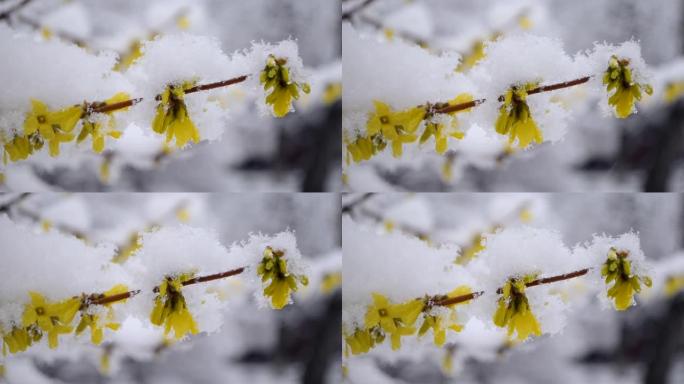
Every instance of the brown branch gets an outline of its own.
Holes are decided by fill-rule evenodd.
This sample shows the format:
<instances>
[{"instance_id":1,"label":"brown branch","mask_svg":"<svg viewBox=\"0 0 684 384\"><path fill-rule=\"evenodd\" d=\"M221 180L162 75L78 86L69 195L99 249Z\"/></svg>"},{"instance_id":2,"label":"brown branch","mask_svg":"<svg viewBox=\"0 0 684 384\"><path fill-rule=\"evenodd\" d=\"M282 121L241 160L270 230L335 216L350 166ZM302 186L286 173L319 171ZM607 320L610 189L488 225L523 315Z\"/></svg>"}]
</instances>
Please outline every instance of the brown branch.
<instances>
[{"instance_id":1,"label":"brown branch","mask_svg":"<svg viewBox=\"0 0 684 384\"><path fill-rule=\"evenodd\" d=\"M228 86L242 82L244 82L248 77L247 74L226 80L205 84L197 85L185 90L186 94ZM92 103L91 112L96 113L103 113L125 108L130 107L144 100L142 98L131 99L112 104L98 103ZM156 95L155 100L161 100L161 95Z\"/></svg>"},{"instance_id":2,"label":"brown branch","mask_svg":"<svg viewBox=\"0 0 684 384\"><path fill-rule=\"evenodd\" d=\"M578 85L588 82L591 76L585 76L585 77L563 82L538 87L530 90L526 94L531 95L566 88ZM486 101L486 99L479 99L468 102L452 105L442 108L436 109L433 113L451 113L456 112L478 106ZM501 102L504 101L504 96L500 95L497 100Z\"/></svg>"},{"instance_id":3,"label":"brown branch","mask_svg":"<svg viewBox=\"0 0 684 384\"><path fill-rule=\"evenodd\" d=\"M224 272L208 275L196 277L182 282L182 285L185 286L216 280L229 277L243 273L245 271L245 267L242 267ZM139 290L132 290L130 291L110 296L97 295L89 300L89 304L96 305L103 305L112 303L130 298L142 292ZM159 291L158 286L153 289L155 293Z\"/></svg>"},{"instance_id":4,"label":"brown branch","mask_svg":"<svg viewBox=\"0 0 684 384\"><path fill-rule=\"evenodd\" d=\"M532 287L544 284L547 284L570 279L588 274L589 268L585 268L574 272L534 280L526 284L526 287ZM486 292L482 291L477 291L469 294L452 297L445 299L436 301L433 305L446 306L456 304L471 300L481 296ZM503 288L498 288L496 293L501 294L503 293Z\"/></svg>"}]
</instances>

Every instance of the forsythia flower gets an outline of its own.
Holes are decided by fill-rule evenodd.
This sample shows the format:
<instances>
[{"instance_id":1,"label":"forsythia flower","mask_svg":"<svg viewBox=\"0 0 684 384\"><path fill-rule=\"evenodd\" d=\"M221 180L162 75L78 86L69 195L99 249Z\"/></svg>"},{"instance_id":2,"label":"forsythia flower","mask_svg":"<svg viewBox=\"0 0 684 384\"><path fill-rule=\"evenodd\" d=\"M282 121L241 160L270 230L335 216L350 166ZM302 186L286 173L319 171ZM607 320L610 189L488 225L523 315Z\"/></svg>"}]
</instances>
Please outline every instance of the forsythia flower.
<instances>
[{"instance_id":1,"label":"forsythia flower","mask_svg":"<svg viewBox=\"0 0 684 384\"><path fill-rule=\"evenodd\" d=\"M528 91L537 87L537 83L528 83L523 86L513 86L507 90L504 96L504 100L499 110L499 116L495 124L496 132L502 135L509 135L509 141L511 144L517 139L519 148L526 148L531 142L542 143L543 139L542 132L540 131L533 118L526 100Z\"/></svg>"},{"instance_id":2,"label":"forsythia flower","mask_svg":"<svg viewBox=\"0 0 684 384\"><path fill-rule=\"evenodd\" d=\"M678 81L680 82L672 81L674 82L669 82L666 86L664 94L664 98L667 103L671 103L675 101L684 94L684 81Z\"/></svg>"},{"instance_id":3,"label":"forsythia flower","mask_svg":"<svg viewBox=\"0 0 684 384\"><path fill-rule=\"evenodd\" d=\"M49 347L53 349L58 346L58 335L69 333L73 330L71 324L81 305L81 298L72 298L56 303L49 303L41 294L34 292L29 292L31 299L31 303L26 306L22 318L22 324L24 328L35 326L43 333L47 333Z\"/></svg>"},{"instance_id":4,"label":"forsythia flower","mask_svg":"<svg viewBox=\"0 0 684 384\"><path fill-rule=\"evenodd\" d=\"M328 105L333 103L338 100L341 96L342 92L342 84L339 82L334 82L332 83L328 83L325 88L323 94L323 100L324 104Z\"/></svg>"},{"instance_id":5,"label":"forsythia flower","mask_svg":"<svg viewBox=\"0 0 684 384\"><path fill-rule=\"evenodd\" d=\"M270 297L272 307L276 309L281 309L289 303L291 292L297 291L299 287L298 283L304 286L308 284L308 278L303 275L298 276L291 273L288 269L287 261L284 257L284 252L280 250L275 250L267 246L263 253L263 257L257 268L257 274L265 284L270 279L270 283L264 290L264 295Z\"/></svg>"},{"instance_id":6,"label":"forsythia flower","mask_svg":"<svg viewBox=\"0 0 684 384\"><path fill-rule=\"evenodd\" d=\"M419 299L412 300L405 303L397 304L391 304L388 298L378 293L372 293L374 303L368 309L365 316L365 327L370 330L378 326L385 334L389 334L391 338L391 345L393 350L399 349L401 345L401 336L405 336L413 334L416 330L413 326L424 307L423 301Z\"/></svg>"},{"instance_id":7,"label":"forsythia flower","mask_svg":"<svg viewBox=\"0 0 684 384\"><path fill-rule=\"evenodd\" d=\"M601 275L605 277L605 283L609 284L613 281L613 286L607 290L607 296L614 299L614 303L617 310L625 310L633 304L633 295L641 291L641 281L649 288L652 284L651 279L646 276L639 276L632 274L632 266L630 260L628 260L628 252L624 251L618 251L614 248L611 248L608 253L608 258L602 266Z\"/></svg>"},{"instance_id":8,"label":"forsythia flower","mask_svg":"<svg viewBox=\"0 0 684 384\"><path fill-rule=\"evenodd\" d=\"M116 139L120 138L122 134L121 131L114 129L115 120L112 115L114 111L106 112L105 113L108 117L108 128L104 133L102 129L102 122L92 121L84 118L81 131L77 138L77 143L80 143L89 136L92 136L92 148L95 153L100 153L104 150L105 144L105 136L109 136ZM109 105L130 99L130 95L120 92L104 102L103 105ZM127 108L123 108L116 111L129 109Z\"/></svg>"},{"instance_id":9,"label":"forsythia flower","mask_svg":"<svg viewBox=\"0 0 684 384\"><path fill-rule=\"evenodd\" d=\"M185 81L180 85L170 85L161 93L159 103L156 108L156 113L152 125L154 132L161 134L166 133L166 142L168 143L175 139L177 147L181 148L187 144L191 139L195 144L200 141L199 131L190 118L188 114L187 107L184 101L185 91L193 86L195 82L189 82Z\"/></svg>"},{"instance_id":10,"label":"forsythia flower","mask_svg":"<svg viewBox=\"0 0 684 384\"><path fill-rule=\"evenodd\" d=\"M269 55L265 67L260 74L260 82L267 93L272 88L271 92L266 98L266 104L273 106L273 112L276 117L282 117L288 114L291 109L293 99L296 100L300 98L299 89L308 94L310 92L310 88L308 84L295 82L291 79L290 70L286 65L288 60L284 58L277 58L273 55Z\"/></svg>"},{"instance_id":11,"label":"forsythia flower","mask_svg":"<svg viewBox=\"0 0 684 384\"><path fill-rule=\"evenodd\" d=\"M394 157L400 157L402 153L403 144L413 142L418 138L415 133L418 127L425 117L427 110L423 107L416 107L408 109L404 111L392 112L390 106L380 101L374 101L375 109L375 113L371 113L367 122L367 133L369 137L377 134L381 134L383 138L392 143L392 151Z\"/></svg>"},{"instance_id":12,"label":"forsythia flower","mask_svg":"<svg viewBox=\"0 0 684 384\"><path fill-rule=\"evenodd\" d=\"M433 343L439 347L443 346L446 340L446 330L450 329L456 332L460 332L463 328L463 326L455 322L456 318L456 313L453 309L455 306L465 304L470 300L459 303L451 304L446 307L452 311L448 313L436 315L425 314L423 322L418 332L418 336L423 336L429 329L433 329ZM439 299L446 299L460 296L472 293L472 290L467 286L459 286L445 296L439 297Z\"/></svg>"},{"instance_id":13,"label":"forsythia flower","mask_svg":"<svg viewBox=\"0 0 684 384\"><path fill-rule=\"evenodd\" d=\"M667 296L674 296L678 292L684 289L684 276L670 276L666 279L665 286L665 292Z\"/></svg>"},{"instance_id":14,"label":"forsythia flower","mask_svg":"<svg viewBox=\"0 0 684 384\"><path fill-rule=\"evenodd\" d=\"M532 312L527 298L525 294L526 284L535 279L535 275L530 275L523 278L510 278L504 285L502 289L502 295L498 301L498 307L493 317L494 324L500 327L508 327L508 336L511 337L514 331L517 333L517 339L522 342L530 335L541 336L541 330L540 325Z\"/></svg>"},{"instance_id":15,"label":"forsythia flower","mask_svg":"<svg viewBox=\"0 0 684 384\"><path fill-rule=\"evenodd\" d=\"M25 351L35 341L36 341L26 329L17 327L13 327L12 331L9 333L2 333L3 345L3 355L6 355L8 351L12 354ZM38 341L41 335L33 333L34 336L38 335Z\"/></svg>"},{"instance_id":16,"label":"forsythia flower","mask_svg":"<svg viewBox=\"0 0 684 384\"><path fill-rule=\"evenodd\" d=\"M615 91L610 97L608 101L611 106L615 107L616 116L620 118L626 118L631 114L634 108L635 101L641 100L642 96L642 89L650 96L653 92L652 87L648 84L634 83L632 70L629 66L629 60L625 59L619 59L613 55L610 60L608 67L604 73L603 80L607 92Z\"/></svg>"},{"instance_id":17,"label":"forsythia flower","mask_svg":"<svg viewBox=\"0 0 684 384\"><path fill-rule=\"evenodd\" d=\"M54 157L59 155L59 145L63 142L70 142L75 137L71 133L83 114L83 107L78 105L51 112L45 104L38 100L32 98L32 111L27 114L24 123L24 135L28 137L37 133L42 139L48 141L50 155Z\"/></svg>"},{"instance_id":18,"label":"forsythia flower","mask_svg":"<svg viewBox=\"0 0 684 384\"><path fill-rule=\"evenodd\" d=\"M121 325L112 321L103 322L100 315L87 313L82 309L81 319L75 330L76 335L80 335L85 329L89 327L91 331L91 342L96 345L98 345L102 342L103 336L103 327L104 327L114 330L118 330ZM128 289L125 285L119 284L102 294L105 296L111 296L123 293L128 291ZM103 305L109 309L105 319L112 320L114 315L111 306L112 303L108 303Z\"/></svg>"},{"instance_id":19,"label":"forsythia flower","mask_svg":"<svg viewBox=\"0 0 684 384\"><path fill-rule=\"evenodd\" d=\"M159 285L154 307L150 317L151 323L158 326L165 325L164 335L168 335L173 328L175 339L179 340L187 334L197 334L199 331L195 321L188 309L182 291L182 282L192 278L193 274L181 274L174 277L168 277Z\"/></svg>"},{"instance_id":20,"label":"forsythia flower","mask_svg":"<svg viewBox=\"0 0 684 384\"><path fill-rule=\"evenodd\" d=\"M383 150L386 146L386 142L382 140L381 135L377 134L370 137L358 136L356 140L347 144L346 147L349 154L351 154L352 160L356 163L366 160L368 160L377 153Z\"/></svg>"},{"instance_id":21,"label":"forsythia flower","mask_svg":"<svg viewBox=\"0 0 684 384\"><path fill-rule=\"evenodd\" d=\"M347 345L351 350L351 353L354 355L366 353L373 347L375 346L375 341L370 332L371 331L360 329L356 329L354 333L350 335L345 335L345 341Z\"/></svg>"},{"instance_id":22,"label":"forsythia flower","mask_svg":"<svg viewBox=\"0 0 684 384\"><path fill-rule=\"evenodd\" d=\"M38 147L37 149L28 137L20 135L16 135L12 140L4 144L4 149L3 162L7 165L8 159L13 162L26 159L32 154L34 150L42 148L42 141L37 141Z\"/></svg>"},{"instance_id":23,"label":"forsythia flower","mask_svg":"<svg viewBox=\"0 0 684 384\"><path fill-rule=\"evenodd\" d=\"M324 275L321 284L321 291L326 294L333 292L336 289L342 284L342 272L334 272L332 273L328 273Z\"/></svg>"}]
</instances>

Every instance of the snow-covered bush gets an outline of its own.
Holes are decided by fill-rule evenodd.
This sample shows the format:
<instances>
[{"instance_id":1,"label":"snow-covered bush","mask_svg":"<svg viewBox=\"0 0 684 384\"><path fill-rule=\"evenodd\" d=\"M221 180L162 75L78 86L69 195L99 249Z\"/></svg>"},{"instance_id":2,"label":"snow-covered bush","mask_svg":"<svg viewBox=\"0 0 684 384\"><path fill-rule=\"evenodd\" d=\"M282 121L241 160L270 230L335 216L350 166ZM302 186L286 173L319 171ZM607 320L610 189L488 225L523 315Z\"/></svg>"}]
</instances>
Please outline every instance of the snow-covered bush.
<instances>
[{"instance_id":1,"label":"snow-covered bush","mask_svg":"<svg viewBox=\"0 0 684 384\"><path fill-rule=\"evenodd\" d=\"M288 231L273 236L251 235L247 240L225 247L219 242L215 232L183 225L165 227L147 232L141 236L139 246L126 264L116 262L116 247L110 243L88 244L73 236L57 232L38 233L31 228L17 224L4 215L0 219L0 234L2 246L2 297L0 301L0 325L3 343L3 360L19 354L58 348L61 344L74 345L85 343L99 344L112 339L123 321L137 321L163 327L165 338L169 343L200 332L216 332L223 323L220 312L228 302L221 296L217 281L238 275L254 292L260 305L281 309L291 302L293 293L309 283L293 233ZM87 339L82 333L91 334Z\"/></svg>"},{"instance_id":2,"label":"snow-covered bush","mask_svg":"<svg viewBox=\"0 0 684 384\"><path fill-rule=\"evenodd\" d=\"M582 319L599 317L616 329L618 320L632 318L681 292L681 255L657 261L658 254L646 256L644 251L669 252L680 247L670 238L678 229L663 226L678 215L653 222L653 209L666 210L678 197L643 199L631 196L636 212L622 212L623 202L614 197L601 197L597 203L586 206L590 197L568 198L534 194L485 195L441 194L435 195L367 194L346 196L343 200L343 280L343 330L345 369L350 381L388 378L384 374L412 381L439 381L430 377L441 364L443 376L455 375L464 380L479 368L477 363L464 366L471 359L495 367L532 351L554 345L565 349L569 339L577 339L567 354L577 356L591 346L592 329L581 328ZM579 229L574 216L584 219L587 228ZM528 361L517 361L523 378ZM562 361L562 353L555 352L548 360ZM609 227L616 228L616 236L603 233ZM640 308L618 316L638 304ZM568 233L576 244L567 243ZM628 229L635 225L642 233ZM616 315L600 312L611 309Z\"/></svg>"}]
</instances>

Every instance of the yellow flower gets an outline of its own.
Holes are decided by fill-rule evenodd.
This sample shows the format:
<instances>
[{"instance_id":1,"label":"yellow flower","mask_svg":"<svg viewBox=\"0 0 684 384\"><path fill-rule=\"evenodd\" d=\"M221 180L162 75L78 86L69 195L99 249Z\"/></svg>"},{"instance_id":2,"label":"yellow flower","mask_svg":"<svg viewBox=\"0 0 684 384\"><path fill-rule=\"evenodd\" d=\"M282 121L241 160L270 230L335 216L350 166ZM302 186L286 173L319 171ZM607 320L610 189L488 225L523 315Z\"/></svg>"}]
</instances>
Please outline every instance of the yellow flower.
<instances>
[{"instance_id":1,"label":"yellow flower","mask_svg":"<svg viewBox=\"0 0 684 384\"><path fill-rule=\"evenodd\" d=\"M673 296L684 288L684 276L670 276L666 278L665 287L665 292L667 296Z\"/></svg>"},{"instance_id":2,"label":"yellow flower","mask_svg":"<svg viewBox=\"0 0 684 384\"><path fill-rule=\"evenodd\" d=\"M506 91L503 103L500 107L499 112L499 116L495 124L496 132L502 135L509 135L509 143L513 143L517 139L519 148L525 148L532 142L539 144L543 142L543 137L531 114L526 100L528 91L537 87L537 83L528 83L523 86L513 86Z\"/></svg>"},{"instance_id":3,"label":"yellow flower","mask_svg":"<svg viewBox=\"0 0 684 384\"><path fill-rule=\"evenodd\" d=\"M20 135L16 135L12 140L4 144L3 162L7 164L8 160L13 162L23 160L29 157L33 153L34 149L33 145L27 137Z\"/></svg>"},{"instance_id":4,"label":"yellow flower","mask_svg":"<svg viewBox=\"0 0 684 384\"><path fill-rule=\"evenodd\" d=\"M11 354L22 352L28 349L29 346L31 346L34 340L26 329L17 327L13 327L10 333L2 333L3 345L3 355L5 355L9 352Z\"/></svg>"},{"instance_id":5,"label":"yellow flower","mask_svg":"<svg viewBox=\"0 0 684 384\"><path fill-rule=\"evenodd\" d=\"M667 103L671 103L675 101L681 97L684 93L684 81L672 81L667 83L664 94L664 98Z\"/></svg>"},{"instance_id":6,"label":"yellow flower","mask_svg":"<svg viewBox=\"0 0 684 384\"><path fill-rule=\"evenodd\" d=\"M349 335L345 335L345 342L348 347L353 355L361 354L366 353L375 346L375 341L371 335L370 331L362 329L357 328L353 334Z\"/></svg>"},{"instance_id":7,"label":"yellow flower","mask_svg":"<svg viewBox=\"0 0 684 384\"><path fill-rule=\"evenodd\" d=\"M328 105L333 103L338 100L341 96L342 92L342 84L339 82L333 82L327 84L324 90L323 95L323 100L324 104Z\"/></svg>"},{"instance_id":8,"label":"yellow flower","mask_svg":"<svg viewBox=\"0 0 684 384\"><path fill-rule=\"evenodd\" d=\"M28 137L35 134L39 135L41 139L48 142L50 155L54 157L59 155L59 147L61 143L70 141L75 138L71 133L83 115L83 107L78 105L51 112L45 104L40 101L35 99L31 99L32 107L32 111L27 114L24 123L24 135Z\"/></svg>"},{"instance_id":9,"label":"yellow flower","mask_svg":"<svg viewBox=\"0 0 684 384\"><path fill-rule=\"evenodd\" d=\"M22 324L24 328L35 326L43 333L47 333L49 347L53 349L58 346L58 338L60 334L66 334L71 332L73 328L71 324L81 305L81 298L73 298L55 303L50 303L40 294L36 292L29 292L31 299L31 303L26 306L22 318Z\"/></svg>"},{"instance_id":10,"label":"yellow flower","mask_svg":"<svg viewBox=\"0 0 684 384\"><path fill-rule=\"evenodd\" d=\"M481 60L486 56L485 51L485 41L481 40L477 40L472 44L471 51L464 55L456 69L456 72L464 72L468 70L477 64Z\"/></svg>"},{"instance_id":11,"label":"yellow flower","mask_svg":"<svg viewBox=\"0 0 684 384\"><path fill-rule=\"evenodd\" d=\"M287 262L283 251L279 250L275 250L270 247L265 248L262 259L257 268L257 275L261 277L262 282L265 283L270 279L270 284L265 288L263 292L265 296L270 298L272 307L276 309L283 309L290 301L291 292L297 291L300 285L308 285L308 278L302 274L298 276L289 272Z\"/></svg>"},{"instance_id":12,"label":"yellow flower","mask_svg":"<svg viewBox=\"0 0 684 384\"><path fill-rule=\"evenodd\" d=\"M464 248L462 252L456 259L456 264L464 265L473 260L481 251L485 249L483 233L476 233L472 238L470 245Z\"/></svg>"},{"instance_id":13,"label":"yellow flower","mask_svg":"<svg viewBox=\"0 0 684 384\"><path fill-rule=\"evenodd\" d=\"M150 317L151 323L158 326L165 325L164 334L168 335L173 329L175 340L181 339L187 334L197 334L199 331L195 321L187 307L185 299L182 293L182 282L192 278L194 274L181 274L174 277L168 277L159 285L154 307Z\"/></svg>"},{"instance_id":14,"label":"yellow flower","mask_svg":"<svg viewBox=\"0 0 684 384\"><path fill-rule=\"evenodd\" d=\"M367 135L372 137L377 134L381 134L384 139L392 143L393 157L401 157L403 150L403 144L416 141L418 137L415 133L418 127L426 115L426 109L423 107L414 107L403 111L393 112L389 105L377 100L374 102L375 108L375 112L371 113L367 122Z\"/></svg>"},{"instance_id":15,"label":"yellow flower","mask_svg":"<svg viewBox=\"0 0 684 384\"><path fill-rule=\"evenodd\" d=\"M359 163L363 161L368 160L373 156L384 149L386 146L386 142L382 140L381 135L377 134L371 137L358 136L355 141L346 143L347 152L351 155L352 159L355 163Z\"/></svg>"},{"instance_id":16,"label":"yellow flower","mask_svg":"<svg viewBox=\"0 0 684 384\"><path fill-rule=\"evenodd\" d=\"M305 83L297 83L291 79L290 70L287 66L287 58L277 58L273 55L269 55L266 62L266 65L260 74L260 82L263 86L264 91L272 91L266 98L266 104L273 106L273 112L276 117L282 117L288 114L291 109L293 100L297 100L300 96L299 92L300 88L304 93L309 93L310 89L309 85Z\"/></svg>"},{"instance_id":17,"label":"yellow flower","mask_svg":"<svg viewBox=\"0 0 684 384\"><path fill-rule=\"evenodd\" d=\"M651 279L647 276L638 276L633 274L631 268L631 262L628 258L629 255L627 251L619 251L612 247L608 253L608 257L602 266L601 273L607 285L612 282L613 286L607 290L607 297L614 299L615 308L620 311L625 310L633 304L633 295L641 291L641 285L642 281L649 288L652 284Z\"/></svg>"},{"instance_id":18,"label":"yellow flower","mask_svg":"<svg viewBox=\"0 0 684 384\"><path fill-rule=\"evenodd\" d=\"M324 275L321 284L321 291L325 294L331 293L336 289L342 284L342 272L334 272L332 273L328 273Z\"/></svg>"},{"instance_id":19,"label":"yellow flower","mask_svg":"<svg viewBox=\"0 0 684 384\"><path fill-rule=\"evenodd\" d=\"M418 336L423 336L428 330L433 329L433 343L439 347L443 346L446 340L446 330L450 329L456 332L460 332L464 327L456 322L456 313L454 309L455 306L460 305L467 304L470 300L459 303L451 304L446 306L450 311L447 313L436 315L425 314L423 322L418 332ZM461 296L472 293L470 287L464 285L456 288L445 296L437 297L441 300ZM427 307L423 311L430 311ZM428 299L428 305L432 302Z\"/></svg>"},{"instance_id":20,"label":"yellow flower","mask_svg":"<svg viewBox=\"0 0 684 384\"><path fill-rule=\"evenodd\" d=\"M373 293L373 303L367 310L365 317L365 327L370 330L377 327L385 333L390 335L391 339L391 345L393 350L399 349L401 344L400 340L402 336L413 335L416 330L413 326L424 307L423 301L419 299L411 300L405 303L397 304L391 304L388 298L378 293Z\"/></svg>"},{"instance_id":21,"label":"yellow flower","mask_svg":"<svg viewBox=\"0 0 684 384\"><path fill-rule=\"evenodd\" d=\"M114 314L111 305L114 303L108 303L103 305L109 309L104 322L100 315L88 313L84 310L88 308L82 308L80 321L76 328L75 332L78 337L86 328L90 328L91 332L91 342L96 345L98 345L102 342L103 336L103 327L105 327L113 330L117 330L120 328L120 324L112 321ZM106 297L128 292L128 287L122 284L119 284L102 294ZM125 301L123 299L122 301L118 301L118 303Z\"/></svg>"},{"instance_id":22,"label":"yellow flower","mask_svg":"<svg viewBox=\"0 0 684 384\"><path fill-rule=\"evenodd\" d=\"M137 60L143 55L142 48L142 43L138 40L134 40L131 44L128 51L119 61L114 67L114 71L123 71L129 67Z\"/></svg>"},{"instance_id":23,"label":"yellow flower","mask_svg":"<svg viewBox=\"0 0 684 384\"><path fill-rule=\"evenodd\" d=\"M535 279L535 275L529 275L522 278L512 278L503 285L502 294L498 301L498 307L493 317L494 324L500 327L508 327L508 336L511 337L516 331L518 341L523 341L531 335L541 336L541 327L531 310L528 300L525 294L526 284Z\"/></svg>"},{"instance_id":24,"label":"yellow flower","mask_svg":"<svg viewBox=\"0 0 684 384\"><path fill-rule=\"evenodd\" d=\"M112 260L112 262L120 264L125 262L133 255L142 247L142 234L139 232L134 232L129 236L127 244L120 248L115 256Z\"/></svg>"},{"instance_id":25,"label":"yellow flower","mask_svg":"<svg viewBox=\"0 0 684 384\"><path fill-rule=\"evenodd\" d=\"M608 67L604 73L603 80L603 84L606 85L606 90L609 94L612 90L616 90L610 97L608 101L611 106L615 107L616 117L623 118L628 117L632 112L634 108L635 102L641 100L642 96L642 89L650 96L653 92L651 85L644 83L636 83L633 79L631 67L629 67L629 59L619 59L614 54L610 59Z\"/></svg>"},{"instance_id":26,"label":"yellow flower","mask_svg":"<svg viewBox=\"0 0 684 384\"><path fill-rule=\"evenodd\" d=\"M121 137L122 133L121 131L114 129L115 123L113 116L114 111L104 112L108 117L108 129L103 132L102 127L102 122L96 121L92 121L88 119L84 119L81 131L77 138L77 143L80 143L85 140L88 136L92 136L92 148L95 153L100 153L104 150L105 144L105 137L108 136L117 139ZM129 95L123 92L119 92L112 97L106 100L102 105L110 105L130 99ZM115 111L121 111L129 108L123 108Z\"/></svg>"},{"instance_id":27,"label":"yellow flower","mask_svg":"<svg viewBox=\"0 0 684 384\"><path fill-rule=\"evenodd\" d=\"M166 133L166 143L176 140L176 146L180 148L186 145L191 139L195 144L200 141L199 131L190 118L184 100L185 91L193 86L195 82L185 82L181 85L169 85L162 93L156 109L156 114L152 124L153 130L157 133L162 134Z\"/></svg>"}]
</instances>

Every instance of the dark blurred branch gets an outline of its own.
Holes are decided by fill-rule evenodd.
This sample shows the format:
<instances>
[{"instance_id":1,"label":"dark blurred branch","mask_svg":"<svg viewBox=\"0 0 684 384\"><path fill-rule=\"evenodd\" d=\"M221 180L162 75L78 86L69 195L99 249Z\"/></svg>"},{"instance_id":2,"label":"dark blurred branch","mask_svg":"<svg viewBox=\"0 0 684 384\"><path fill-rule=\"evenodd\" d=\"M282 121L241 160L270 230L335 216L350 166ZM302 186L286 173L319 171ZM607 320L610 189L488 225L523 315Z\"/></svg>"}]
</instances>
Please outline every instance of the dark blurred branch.
<instances>
[{"instance_id":1,"label":"dark blurred branch","mask_svg":"<svg viewBox=\"0 0 684 384\"><path fill-rule=\"evenodd\" d=\"M26 6L32 1L30 0L23 0L1 13L0 14L0 20L7 19L14 13L20 10Z\"/></svg>"},{"instance_id":2,"label":"dark blurred branch","mask_svg":"<svg viewBox=\"0 0 684 384\"><path fill-rule=\"evenodd\" d=\"M353 15L359 12L367 7L372 4L375 0L366 0L361 3L355 7L353 7L342 14L342 21L350 19Z\"/></svg>"},{"instance_id":3,"label":"dark blurred branch","mask_svg":"<svg viewBox=\"0 0 684 384\"><path fill-rule=\"evenodd\" d=\"M684 292L681 292L672 299L667 313L662 319L662 323L657 327L658 331L650 360L647 364L644 380L644 384L664 384L668 383L668 375L671 370L677 352L677 348L684 335Z\"/></svg>"},{"instance_id":4,"label":"dark blurred branch","mask_svg":"<svg viewBox=\"0 0 684 384\"><path fill-rule=\"evenodd\" d=\"M682 142L684 139L684 99L680 99L679 101L672 105L669 111L668 116L664 123L665 126L658 138L653 160L647 170L646 180L644 182L644 192L664 192L668 190L668 181L672 172L673 165L682 147Z\"/></svg>"},{"instance_id":5,"label":"dark blurred branch","mask_svg":"<svg viewBox=\"0 0 684 384\"><path fill-rule=\"evenodd\" d=\"M23 201L31 195L30 193L22 193L17 195L9 200L5 202L0 205L0 213L4 212L8 212L11 208L17 204L21 203Z\"/></svg>"}]
</instances>

